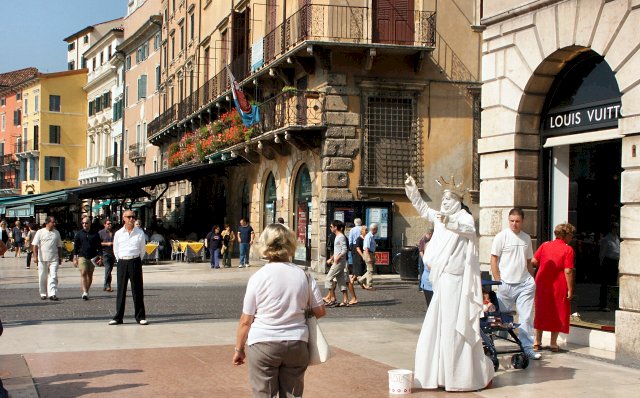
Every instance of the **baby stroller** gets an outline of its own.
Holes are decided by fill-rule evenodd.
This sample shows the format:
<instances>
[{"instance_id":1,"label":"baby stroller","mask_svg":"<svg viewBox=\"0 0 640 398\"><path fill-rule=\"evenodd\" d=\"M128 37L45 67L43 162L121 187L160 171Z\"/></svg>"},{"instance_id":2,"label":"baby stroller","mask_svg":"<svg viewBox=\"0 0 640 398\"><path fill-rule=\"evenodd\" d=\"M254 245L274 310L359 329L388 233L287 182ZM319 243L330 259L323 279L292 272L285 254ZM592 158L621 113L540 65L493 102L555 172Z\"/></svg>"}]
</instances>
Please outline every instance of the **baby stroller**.
<instances>
[{"instance_id":1,"label":"baby stroller","mask_svg":"<svg viewBox=\"0 0 640 398\"><path fill-rule=\"evenodd\" d=\"M495 311L485 311L483 316L480 320L480 334L483 341L484 354L491 358L495 370L499 369L498 355L507 354L512 354L511 361L512 366L517 369L524 369L528 367L529 363L529 359L525 354L524 349L520 340L515 332L515 328L519 327L519 324L513 322L513 312L501 312L499 306L496 294L490 287L494 285L500 285L501 281L490 281L482 280L483 294L488 294L493 307L488 306ZM495 345L496 340L501 340L506 341L515 345L512 349L502 349L498 350Z\"/></svg>"}]
</instances>

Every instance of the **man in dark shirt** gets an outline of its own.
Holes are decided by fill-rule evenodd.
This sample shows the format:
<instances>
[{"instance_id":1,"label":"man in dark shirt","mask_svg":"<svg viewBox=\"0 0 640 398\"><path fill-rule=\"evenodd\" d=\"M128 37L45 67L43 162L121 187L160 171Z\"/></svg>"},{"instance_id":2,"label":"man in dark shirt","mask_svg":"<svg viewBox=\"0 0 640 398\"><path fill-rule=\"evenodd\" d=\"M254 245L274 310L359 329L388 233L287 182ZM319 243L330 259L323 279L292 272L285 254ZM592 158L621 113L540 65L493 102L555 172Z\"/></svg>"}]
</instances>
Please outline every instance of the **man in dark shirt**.
<instances>
[{"instance_id":1,"label":"man in dark shirt","mask_svg":"<svg viewBox=\"0 0 640 398\"><path fill-rule=\"evenodd\" d=\"M81 276L81 283L83 291L82 300L88 300L88 293L92 283L95 265L91 259L97 259L102 250L101 247L101 241L97 231L91 229L91 220L87 217L82 218L82 229L74 236L74 252L73 263L75 267L79 267Z\"/></svg>"},{"instance_id":2,"label":"man in dark shirt","mask_svg":"<svg viewBox=\"0 0 640 398\"><path fill-rule=\"evenodd\" d=\"M104 228L99 231L99 236L101 240L102 254L102 262L104 266L104 278L103 291L112 292L113 290L111 286L112 278L112 271L115 260L113 249L113 228L111 220L107 219L104 224Z\"/></svg>"},{"instance_id":3,"label":"man in dark shirt","mask_svg":"<svg viewBox=\"0 0 640 398\"><path fill-rule=\"evenodd\" d=\"M255 234L252 228L244 218L240 220L240 226L238 229L238 239L240 250L240 264L238 268L249 267L249 256L250 246L253 242Z\"/></svg>"}]
</instances>

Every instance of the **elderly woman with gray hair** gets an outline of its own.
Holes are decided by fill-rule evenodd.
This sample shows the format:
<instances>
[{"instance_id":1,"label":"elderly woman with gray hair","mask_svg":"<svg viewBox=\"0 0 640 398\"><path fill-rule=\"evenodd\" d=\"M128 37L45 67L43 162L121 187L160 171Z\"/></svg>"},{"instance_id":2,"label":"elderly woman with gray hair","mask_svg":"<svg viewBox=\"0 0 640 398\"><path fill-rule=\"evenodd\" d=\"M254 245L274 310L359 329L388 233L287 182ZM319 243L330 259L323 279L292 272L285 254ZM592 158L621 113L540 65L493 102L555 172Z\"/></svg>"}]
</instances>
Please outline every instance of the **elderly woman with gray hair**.
<instances>
[{"instance_id":1,"label":"elderly woman with gray hair","mask_svg":"<svg viewBox=\"0 0 640 398\"><path fill-rule=\"evenodd\" d=\"M308 278L302 269L290 262L297 245L295 234L285 226L280 224L269 224L261 234L257 246L258 253L268 260L267 264L254 274L248 282L237 332L233 365L241 365L248 361L250 382L253 392L253 397L301 397L304 389L304 375L308 366L309 358L307 343L309 334L305 319L306 310L309 306L314 316L319 318L325 315L325 309L320 292L313 278Z\"/></svg>"}]
</instances>

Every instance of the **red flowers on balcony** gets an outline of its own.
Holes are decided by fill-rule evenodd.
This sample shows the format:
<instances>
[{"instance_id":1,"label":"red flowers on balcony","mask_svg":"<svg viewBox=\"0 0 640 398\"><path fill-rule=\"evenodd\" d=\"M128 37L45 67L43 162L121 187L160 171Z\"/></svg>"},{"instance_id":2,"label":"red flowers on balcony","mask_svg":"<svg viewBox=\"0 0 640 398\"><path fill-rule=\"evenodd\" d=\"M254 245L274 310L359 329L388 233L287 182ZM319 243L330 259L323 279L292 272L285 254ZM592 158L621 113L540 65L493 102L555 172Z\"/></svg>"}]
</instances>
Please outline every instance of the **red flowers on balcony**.
<instances>
[{"instance_id":1,"label":"red flowers on balcony","mask_svg":"<svg viewBox=\"0 0 640 398\"><path fill-rule=\"evenodd\" d=\"M182 137L180 141L169 146L168 161L170 167L175 167L187 163L203 162L206 156L231 146L247 141L257 134L258 126L247 128L243 123L236 109L230 111L221 115L220 118L202 127L195 132L188 132Z\"/></svg>"}]
</instances>

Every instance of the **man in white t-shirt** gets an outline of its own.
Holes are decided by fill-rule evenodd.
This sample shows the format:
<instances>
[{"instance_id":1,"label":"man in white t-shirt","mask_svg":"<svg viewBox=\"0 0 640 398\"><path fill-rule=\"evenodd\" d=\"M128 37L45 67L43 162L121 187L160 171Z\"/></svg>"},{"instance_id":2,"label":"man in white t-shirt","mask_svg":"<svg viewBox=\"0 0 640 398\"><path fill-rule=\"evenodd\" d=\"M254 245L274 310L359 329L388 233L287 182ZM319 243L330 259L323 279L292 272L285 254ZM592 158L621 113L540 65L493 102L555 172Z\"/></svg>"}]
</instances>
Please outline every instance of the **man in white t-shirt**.
<instances>
[{"instance_id":1,"label":"man in white t-shirt","mask_svg":"<svg viewBox=\"0 0 640 398\"><path fill-rule=\"evenodd\" d=\"M533 308L535 292L535 284L531 262L533 255L532 244L530 236L522 230L524 215L523 210L519 208L512 208L509 213L509 227L497 234L493 241L491 252L491 270L494 280L503 282L498 287L497 296L501 312L512 311L515 304L519 318L520 325L518 335L527 356L531 359L538 359L542 356L533 350Z\"/></svg>"},{"instance_id":2,"label":"man in white t-shirt","mask_svg":"<svg viewBox=\"0 0 640 398\"><path fill-rule=\"evenodd\" d=\"M33 249L33 262L38 265L39 285L39 291L41 300L46 300L48 294L50 300L55 301L59 300L57 296L58 289L57 282L58 284L57 271L62 258L62 240L60 234L55 228L56 222L54 216L47 216L45 227L40 229L36 232L32 243ZM47 278L49 283L47 284Z\"/></svg>"}]
</instances>

